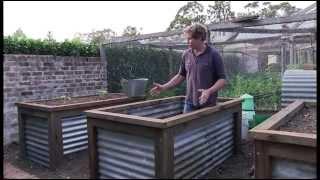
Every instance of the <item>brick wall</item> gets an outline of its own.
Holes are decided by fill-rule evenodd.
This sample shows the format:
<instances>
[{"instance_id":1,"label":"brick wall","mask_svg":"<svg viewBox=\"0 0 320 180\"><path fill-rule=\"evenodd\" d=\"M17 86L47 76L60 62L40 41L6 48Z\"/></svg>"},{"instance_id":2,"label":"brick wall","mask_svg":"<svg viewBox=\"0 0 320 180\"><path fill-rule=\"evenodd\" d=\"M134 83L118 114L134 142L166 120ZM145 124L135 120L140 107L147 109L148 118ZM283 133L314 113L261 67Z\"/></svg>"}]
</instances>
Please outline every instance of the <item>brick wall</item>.
<instances>
[{"instance_id":1,"label":"brick wall","mask_svg":"<svg viewBox=\"0 0 320 180\"><path fill-rule=\"evenodd\" d=\"M49 99L65 95L70 96L80 96L97 94L97 90L103 89L107 89L106 70L106 61L101 61L100 57L66 57L46 55L4 55L3 70L3 88L4 92L3 96L4 116L3 124L4 130L4 145L18 140L18 127L16 102L32 100Z\"/></svg>"}]
</instances>

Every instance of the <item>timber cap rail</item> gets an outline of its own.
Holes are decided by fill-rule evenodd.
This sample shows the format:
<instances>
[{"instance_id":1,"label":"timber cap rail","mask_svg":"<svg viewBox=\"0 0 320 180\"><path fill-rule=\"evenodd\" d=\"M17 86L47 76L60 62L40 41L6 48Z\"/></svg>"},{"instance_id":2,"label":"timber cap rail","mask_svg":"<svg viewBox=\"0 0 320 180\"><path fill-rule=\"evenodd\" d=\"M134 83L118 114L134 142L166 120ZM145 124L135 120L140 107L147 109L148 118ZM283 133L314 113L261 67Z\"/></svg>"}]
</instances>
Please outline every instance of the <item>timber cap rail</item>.
<instances>
[{"instance_id":1,"label":"timber cap rail","mask_svg":"<svg viewBox=\"0 0 320 180\"><path fill-rule=\"evenodd\" d=\"M172 117L161 119L158 118L144 117L122 113L131 108L136 108L154 105L160 103L168 102L176 100L179 101L183 100L186 96L175 96L173 97L166 98L160 99L150 100L115 106L90 110L85 111L87 117L103 119L103 120L114 121L124 123L139 125L158 128L166 128L171 127L175 125L190 121L197 118L211 114L211 113L220 111L239 104L244 100L240 98L218 98L218 102L221 101L215 106L203 108L199 110L188 113L182 114L177 115Z\"/></svg>"},{"instance_id":2,"label":"timber cap rail","mask_svg":"<svg viewBox=\"0 0 320 180\"><path fill-rule=\"evenodd\" d=\"M47 100L38 100L26 102L20 102L14 104L17 105L15 106L41 110L48 112L62 111L70 109L79 108L85 108L94 106L99 105L99 106L104 105L108 105L122 103L128 102L128 99L137 100L141 100L146 98L144 97L132 97L130 98L123 93L109 93L112 95L118 95L121 97L107 99L101 100L94 100L91 102L84 102L76 103L61 105L49 105L41 104L41 102L49 101L54 100L58 100L62 98L58 98ZM97 96L99 95L87 95L89 96L85 96L73 97L75 98L84 97Z\"/></svg>"},{"instance_id":3,"label":"timber cap rail","mask_svg":"<svg viewBox=\"0 0 320 180\"><path fill-rule=\"evenodd\" d=\"M296 100L285 108L280 111L272 116L268 119L254 128L250 130L249 137L258 140L276 142L294 144L298 145L316 147L316 134L306 133L289 132L276 130L278 128L289 120L293 117L307 104L315 107L316 103L305 102L301 100Z\"/></svg>"}]
</instances>

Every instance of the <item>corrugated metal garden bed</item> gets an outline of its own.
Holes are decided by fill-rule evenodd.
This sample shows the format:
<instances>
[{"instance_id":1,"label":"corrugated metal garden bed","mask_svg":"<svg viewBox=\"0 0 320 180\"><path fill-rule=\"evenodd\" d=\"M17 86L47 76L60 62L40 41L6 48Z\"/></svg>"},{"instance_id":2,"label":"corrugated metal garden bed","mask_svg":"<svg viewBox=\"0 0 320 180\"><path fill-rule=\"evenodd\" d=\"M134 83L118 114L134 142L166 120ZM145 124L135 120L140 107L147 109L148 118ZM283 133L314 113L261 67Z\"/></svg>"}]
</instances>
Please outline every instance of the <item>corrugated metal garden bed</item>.
<instances>
[{"instance_id":1,"label":"corrugated metal garden bed","mask_svg":"<svg viewBox=\"0 0 320 180\"><path fill-rule=\"evenodd\" d=\"M49 168L54 169L58 166L64 156L72 153L86 149L88 145L87 122L84 111L90 109L109 106L138 101L144 99L143 97L139 98L129 98L121 93L110 93L104 98L100 98L96 95L77 97L72 97L69 103L58 99L35 101L16 103L18 110L19 132L19 141L21 153L21 156Z\"/></svg>"},{"instance_id":2,"label":"corrugated metal garden bed","mask_svg":"<svg viewBox=\"0 0 320 180\"><path fill-rule=\"evenodd\" d=\"M90 178L196 178L205 176L215 167L219 165L234 154L241 142L241 99L219 98L217 106L204 108L193 112L182 114L185 96L174 97L152 100L109 107L90 110L86 111L88 119L89 153Z\"/></svg>"},{"instance_id":3,"label":"corrugated metal garden bed","mask_svg":"<svg viewBox=\"0 0 320 180\"><path fill-rule=\"evenodd\" d=\"M316 163L317 165L316 154L317 150L316 143L316 103L306 102L300 100L296 100L283 109L266 120L262 123L251 130L250 129L250 134L253 138L255 142L255 156L256 161L255 165L256 173L256 178L316 178Z\"/></svg>"}]
</instances>

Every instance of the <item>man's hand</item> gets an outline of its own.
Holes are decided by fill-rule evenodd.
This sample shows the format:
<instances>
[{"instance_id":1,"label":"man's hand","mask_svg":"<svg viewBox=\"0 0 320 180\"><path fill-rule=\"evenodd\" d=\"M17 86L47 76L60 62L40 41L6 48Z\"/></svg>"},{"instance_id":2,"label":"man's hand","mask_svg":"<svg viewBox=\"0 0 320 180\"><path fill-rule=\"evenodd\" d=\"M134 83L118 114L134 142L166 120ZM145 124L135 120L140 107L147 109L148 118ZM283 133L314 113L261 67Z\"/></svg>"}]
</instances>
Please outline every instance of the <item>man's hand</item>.
<instances>
[{"instance_id":1,"label":"man's hand","mask_svg":"<svg viewBox=\"0 0 320 180\"><path fill-rule=\"evenodd\" d=\"M156 87L153 87L150 91L150 93L153 97L155 95L159 95L161 91L164 91L165 89L164 85L158 84L159 83L154 83L152 84Z\"/></svg>"},{"instance_id":2,"label":"man's hand","mask_svg":"<svg viewBox=\"0 0 320 180\"><path fill-rule=\"evenodd\" d=\"M201 92L201 96L199 97L199 101L200 105L202 105L207 102L208 99L210 95L211 94L209 89L204 90L206 89L200 89L197 91Z\"/></svg>"}]
</instances>

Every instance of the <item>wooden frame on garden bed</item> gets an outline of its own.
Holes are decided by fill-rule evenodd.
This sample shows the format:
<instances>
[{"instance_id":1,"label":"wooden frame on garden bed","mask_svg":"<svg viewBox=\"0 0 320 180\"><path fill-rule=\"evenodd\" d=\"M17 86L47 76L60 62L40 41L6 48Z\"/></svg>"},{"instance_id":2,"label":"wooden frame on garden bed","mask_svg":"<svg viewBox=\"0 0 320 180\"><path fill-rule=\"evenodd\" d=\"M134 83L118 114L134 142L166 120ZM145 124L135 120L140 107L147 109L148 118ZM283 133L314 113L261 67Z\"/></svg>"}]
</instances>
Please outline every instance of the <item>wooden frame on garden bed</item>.
<instances>
[{"instance_id":1,"label":"wooden frame on garden bed","mask_svg":"<svg viewBox=\"0 0 320 180\"><path fill-rule=\"evenodd\" d=\"M210 170L232 154L237 151L241 142L241 103L242 99L238 98L233 99L229 98L218 98L219 103L215 106L205 108L181 115L182 110L171 116L167 116L172 112L177 110L177 106L183 107L184 96L177 96L173 97L146 101L90 110L86 111L88 122L89 146L90 178L111 178L120 177L131 178L135 177L140 178L181 178L189 176L198 176L203 173ZM180 154L179 157L188 156L202 148L204 154L196 152L194 156L202 157L197 160L196 157L191 157L185 160L178 162L176 158L181 143L190 139L195 139L181 147L189 149L188 154ZM192 166L188 166L181 170L174 169L178 166L182 167L186 165L184 161L191 161L198 165L192 168L191 171L185 171ZM156 111L157 117L161 108L166 109L158 118L153 117ZM148 147L148 152L147 150L128 148L132 146L141 147ZM145 156L155 158L152 160L144 161L148 164L143 164ZM113 146L118 146L118 151L111 150ZM225 140L230 139L225 143L219 142L218 139ZM199 144L196 148L192 145L197 142L205 144ZM147 115L134 115L133 111L139 114L149 114ZM183 136L190 137L183 140L179 138ZM196 133L194 132L204 128L205 129ZM233 145L225 149L228 144ZM140 162L133 161L138 158ZM198 174L190 175L196 172L197 169ZM198 164L201 160L204 164ZM231 149L230 153L227 149Z\"/></svg>"},{"instance_id":2,"label":"wooden frame on garden bed","mask_svg":"<svg viewBox=\"0 0 320 180\"><path fill-rule=\"evenodd\" d=\"M316 134L307 133L303 133L289 132L277 130L279 127L285 124L304 108L306 106L315 106L315 103L307 103L299 100L295 101L254 128L250 130L250 137L254 138L255 146L255 172L256 178L280 178L274 167L276 163L275 160L286 161L292 161L299 162L294 166L298 167L302 164L301 166L305 166L305 163L310 165L316 167L316 145Z\"/></svg>"},{"instance_id":3,"label":"wooden frame on garden bed","mask_svg":"<svg viewBox=\"0 0 320 180\"><path fill-rule=\"evenodd\" d=\"M20 154L22 158L26 158L51 169L55 169L64 156L71 153L86 149L87 145L87 124L84 112L86 110L102 107L106 107L120 104L133 102L145 99L145 97L128 98L124 93L110 93L110 95L115 94L121 96L118 98L112 98L104 100L98 100L87 102L59 105L45 105L40 103L45 100L16 103L18 111L19 135L19 141L21 153Z\"/></svg>"}]
</instances>

